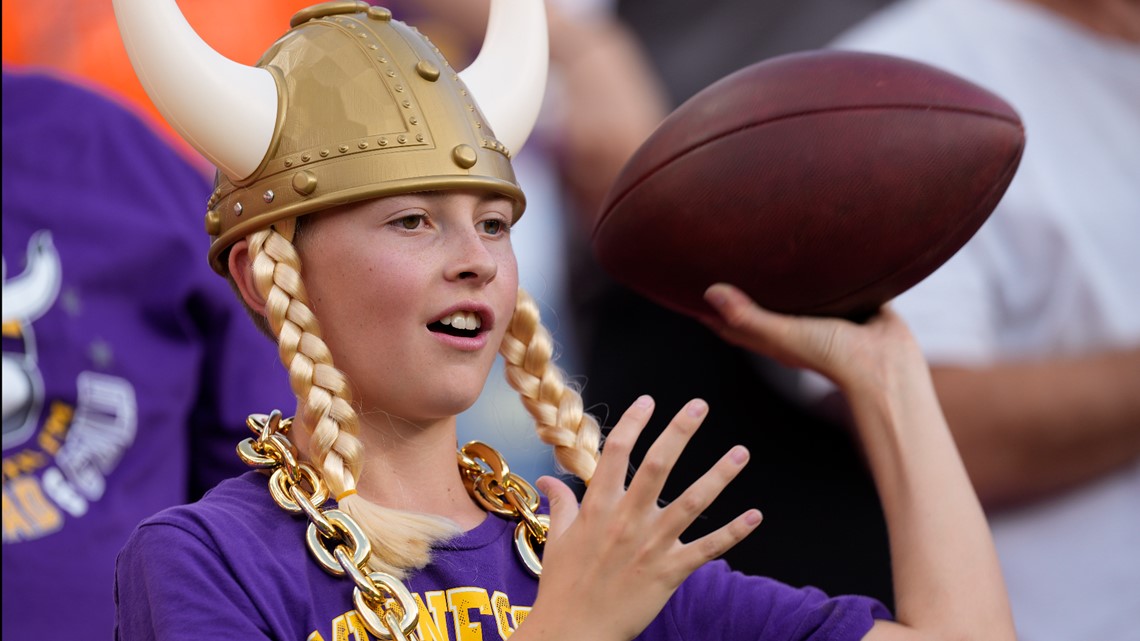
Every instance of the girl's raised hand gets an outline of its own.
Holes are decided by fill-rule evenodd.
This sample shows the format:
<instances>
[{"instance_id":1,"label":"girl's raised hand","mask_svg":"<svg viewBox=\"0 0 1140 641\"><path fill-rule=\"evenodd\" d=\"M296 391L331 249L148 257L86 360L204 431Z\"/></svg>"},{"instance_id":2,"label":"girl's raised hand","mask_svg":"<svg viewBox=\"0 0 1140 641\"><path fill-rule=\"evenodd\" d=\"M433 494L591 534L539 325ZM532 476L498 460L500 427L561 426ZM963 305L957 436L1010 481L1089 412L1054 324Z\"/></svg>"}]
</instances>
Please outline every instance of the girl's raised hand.
<instances>
[{"instance_id":1,"label":"girl's raised hand","mask_svg":"<svg viewBox=\"0 0 1140 641\"><path fill-rule=\"evenodd\" d=\"M598 467L580 506L569 486L549 476L537 481L550 500L552 522L543 557L543 571L535 606L516 636L520 639L630 640L646 628L681 583L700 566L724 553L752 532L762 519L758 510L750 510L714 532L686 544L678 536L702 513L746 464L749 452L741 445L733 448L676 500L662 507L658 500L667 477L688 442L709 411L706 402L692 399L675 417L651 447L627 489L625 484L630 454L653 409L653 399L643 395L625 413L608 436Z\"/></svg>"},{"instance_id":2,"label":"girl's raised hand","mask_svg":"<svg viewBox=\"0 0 1140 641\"><path fill-rule=\"evenodd\" d=\"M715 284L706 291L705 298L719 313L721 317L703 319L705 323L727 341L776 360L787 366L812 369L829 378L846 391L855 383L880 383L893 373L925 369L924 357L901 319L886 306L864 323L856 323L842 319L779 314L760 308L741 290L726 284Z\"/></svg>"}]
</instances>

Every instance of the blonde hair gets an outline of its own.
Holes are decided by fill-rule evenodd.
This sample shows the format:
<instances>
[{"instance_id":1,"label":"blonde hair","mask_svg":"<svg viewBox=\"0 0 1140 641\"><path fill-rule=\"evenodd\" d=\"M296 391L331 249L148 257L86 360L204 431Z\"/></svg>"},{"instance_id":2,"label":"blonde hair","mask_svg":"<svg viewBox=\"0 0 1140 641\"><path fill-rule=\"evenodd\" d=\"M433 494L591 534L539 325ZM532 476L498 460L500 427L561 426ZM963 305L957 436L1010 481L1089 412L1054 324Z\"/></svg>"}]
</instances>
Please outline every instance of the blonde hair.
<instances>
[{"instance_id":1,"label":"blonde hair","mask_svg":"<svg viewBox=\"0 0 1140 641\"><path fill-rule=\"evenodd\" d=\"M293 218L249 235L248 240L254 286L266 300L265 315L298 402L297 411L298 423L311 430L308 456L335 497L354 489L362 467L363 448L357 436L360 427L345 374L333 365L331 353L323 339L301 277L300 258L292 241L296 222ZM552 363L553 342L548 331L541 325L538 308L533 299L520 288L515 310L500 350L506 361L506 375L511 386L519 392L526 409L534 417L540 438L554 447L556 459L562 467L588 482L594 473L602 436L597 422L583 411L582 397L565 383L561 370ZM371 569L403 577L408 570L425 566L430 560L431 544L453 537L460 529L452 521L432 515L385 508L352 493L339 501L339 508L356 520L372 543Z\"/></svg>"},{"instance_id":2,"label":"blonde hair","mask_svg":"<svg viewBox=\"0 0 1140 641\"><path fill-rule=\"evenodd\" d=\"M583 401L578 391L567 385L562 370L554 364L552 357L554 344L549 332L540 322L539 308L533 299L520 287L511 322L500 349L506 363L505 374L510 385L520 394L523 404L536 422L536 430L541 440L553 446L556 459L561 467L588 482L594 474L601 445L601 430L596 420L584 411Z\"/></svg>"}]
</instances>

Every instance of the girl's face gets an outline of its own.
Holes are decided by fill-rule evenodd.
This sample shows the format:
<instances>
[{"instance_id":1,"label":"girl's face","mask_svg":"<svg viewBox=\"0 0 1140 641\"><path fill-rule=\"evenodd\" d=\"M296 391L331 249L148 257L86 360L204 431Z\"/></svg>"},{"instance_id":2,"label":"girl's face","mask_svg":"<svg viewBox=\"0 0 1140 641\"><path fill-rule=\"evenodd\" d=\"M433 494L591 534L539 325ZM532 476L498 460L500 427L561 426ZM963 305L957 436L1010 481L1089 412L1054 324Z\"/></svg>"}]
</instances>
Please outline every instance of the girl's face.
<instances>
[{"instance_id":1,"label":"girl's face","mask_svg":"<svg viewBox=\"0 0 1140 641\"><path fill-rule=\"evenodd\" d=\"M368 201L320 214L307 222L297 241L306 288L334 362L348 377L363 417L379 410L418 424L452 416L472 406L481 391L513 313L518 285L517 265L510 241L511 201L484 191L450 191L407 194Z\"/></svg>"}]
</instances>

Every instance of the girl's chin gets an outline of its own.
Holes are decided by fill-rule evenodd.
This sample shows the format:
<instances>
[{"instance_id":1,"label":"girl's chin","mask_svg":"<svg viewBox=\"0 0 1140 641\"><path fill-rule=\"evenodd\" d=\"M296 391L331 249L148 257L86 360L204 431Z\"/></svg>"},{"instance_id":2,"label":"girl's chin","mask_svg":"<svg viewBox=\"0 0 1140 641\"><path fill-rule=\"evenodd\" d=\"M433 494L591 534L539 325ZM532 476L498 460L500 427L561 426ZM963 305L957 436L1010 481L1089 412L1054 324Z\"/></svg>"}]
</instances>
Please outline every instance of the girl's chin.
<instances>
[{"instance_id":1,"label":"girl's chin","mask_svg":"<svg viewBox=\"0 0 1140 641\"><path fill-rule=\"evenodd\" d=\"M425 426L453 418L471 408L479 398L481 389L468 392L455 391L451 393L442 393L426 397L421 397L417 403L410 403L406 401L400 403L366 404L359 410L362 415L386 415L412 424Z\"/></svg>"}]
</instances>

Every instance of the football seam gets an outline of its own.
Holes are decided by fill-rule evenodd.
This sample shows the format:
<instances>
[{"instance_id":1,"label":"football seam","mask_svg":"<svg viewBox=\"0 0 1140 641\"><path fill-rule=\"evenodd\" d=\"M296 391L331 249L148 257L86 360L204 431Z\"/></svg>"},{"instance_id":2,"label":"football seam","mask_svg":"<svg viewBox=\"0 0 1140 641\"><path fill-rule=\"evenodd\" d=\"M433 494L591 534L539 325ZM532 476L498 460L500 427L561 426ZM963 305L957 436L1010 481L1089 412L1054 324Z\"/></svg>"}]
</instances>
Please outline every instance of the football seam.
<instances>
[{"instance_id":1,"label":"football seam","mask_svg":"<svg viewBox=\"0 0 1140 641\"><path fill-rule=\"evenodd\" d=\"M632 184L602 213L591 235L592 240L596 239L601 228L607 221L613 210L637 188L662 169L696 149L740 132L790 119L825 113L901 109L920 109L926 111L936 111L948 113L969 114L989 117L1004 121L1023 129L1020 120L985 110L947 107L934 107L927 105L901 103L870 106L859 106L809 110L784 115L757 123L748 124L700 141L684 148L644 173L643 177Z\"/></svg>"}]
</instances>

